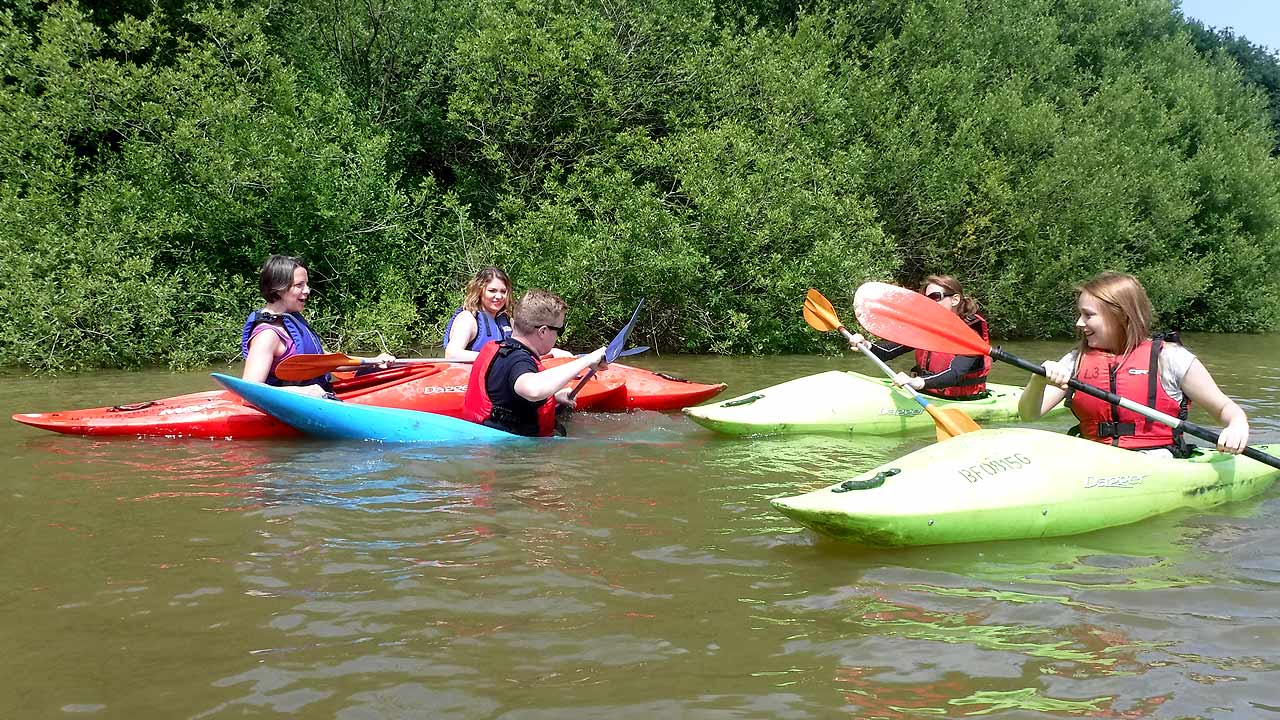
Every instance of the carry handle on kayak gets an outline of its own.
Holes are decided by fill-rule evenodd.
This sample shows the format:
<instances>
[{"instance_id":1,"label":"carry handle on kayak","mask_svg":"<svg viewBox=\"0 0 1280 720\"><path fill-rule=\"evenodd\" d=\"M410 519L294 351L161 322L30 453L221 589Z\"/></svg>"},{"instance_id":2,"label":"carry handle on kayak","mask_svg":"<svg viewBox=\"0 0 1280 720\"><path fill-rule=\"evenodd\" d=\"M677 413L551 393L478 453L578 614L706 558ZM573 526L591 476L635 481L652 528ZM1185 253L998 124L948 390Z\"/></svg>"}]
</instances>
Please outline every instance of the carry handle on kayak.
<instances>
[{"instance_id":1,"label":"carry handle on kayak","mask_svg":"<svg viewBox=\"0 0 1280 720\"><path fill-rule=\"evenodd\" d=\"M971 329L960 317L922 295L903 288L883 283L869 282L860 286L855 295L855 312L861 324L878 335L899 343L934 351L962 355L987 355L1041 376L1048 376L1044 368L991 345ZM1117 405L1174 429L1216 444L1220 433L1188 421L1176 418L1147 406L1071 378L1067 383L1070 388ZM1280 459L1247 445L1241 453L1245 456L1280 470Z\"/></svg>"},{"instance_id":2,"label":"carry handle on kayak","mask_svg":"<svg viewBox=\"0 0 1280 720\"><path fill-rule=\"evenodd\" d=\"M932 405L919 393L913 387L898 385L908 393L930 416L934 420L938 440L945 440L969 432L982 429L972 418L955 408L938 408ZM813 328L822 332L837 330L852 344L853 336L840 320L832 304L817 289L810 289L807 294L803 310L803 314L807 323ZM865 346L859 346L860 350L877 365L892 381L895 377L894 371Z\"/></svg>"}]
</instances>

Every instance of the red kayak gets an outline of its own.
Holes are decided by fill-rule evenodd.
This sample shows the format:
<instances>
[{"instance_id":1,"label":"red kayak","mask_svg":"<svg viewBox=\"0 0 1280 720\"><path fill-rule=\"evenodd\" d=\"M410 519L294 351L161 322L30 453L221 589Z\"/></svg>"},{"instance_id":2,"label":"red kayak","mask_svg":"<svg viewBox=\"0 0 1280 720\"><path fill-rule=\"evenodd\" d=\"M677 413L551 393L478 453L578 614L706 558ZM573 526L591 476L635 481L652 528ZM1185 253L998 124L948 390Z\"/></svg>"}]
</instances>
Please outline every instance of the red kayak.
<instances>
[{"instance_id":1,"label":"red kayak","mask_svg":"<svg viewBox=\"0 0 1280 720\"><path fill-rule=\"evenodd\" d=\"M57 412L14 414L13 420L35 427L65 434L225 438L243 439L296 436L298 432L243 402L237 395L224 390L188 394L157 400L97 408ZM334 381L334 390L344 401L360 404L425 411L457 417L460 413L470 371L470 364L441 363L393 368ZM620 378L596 376L590 380L576 398L579 409L589 410L615 407L626 404L626 389Z\"/></svg>"},{"instance_id":2,"label":"red kayak","mask_svg":"<svg viewBox=\"0 0 1280 720\"><path fill-rule=\"evenodd\" d=\"M613 363L604 371L595 376L608 381L616 380L626 387L625 399L612 395L591 409L598 411L654 410L659 411L677 410L690 406L700 404L723 391L726 387L725 383L707 384L697 383L666 374L617 363Z\"/></svg>"}]
</instances>

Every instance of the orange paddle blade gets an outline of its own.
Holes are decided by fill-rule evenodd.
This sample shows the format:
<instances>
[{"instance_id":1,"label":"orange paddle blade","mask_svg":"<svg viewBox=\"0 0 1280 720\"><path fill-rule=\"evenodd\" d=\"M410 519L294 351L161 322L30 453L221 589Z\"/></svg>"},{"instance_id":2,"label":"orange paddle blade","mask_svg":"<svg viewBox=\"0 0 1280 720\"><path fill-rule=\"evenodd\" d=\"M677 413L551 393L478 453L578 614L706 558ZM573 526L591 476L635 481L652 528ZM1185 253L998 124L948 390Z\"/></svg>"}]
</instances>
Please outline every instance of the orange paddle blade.
<instances>
[{"instance_id":1,"label":"orange paddle blade","mask_svg":"<svg viewBox=\"0 0 1280 720\"><path fill-rule=\"evenodd\" d=\"M834 326L824 318L814 311L807 303L803 309L803 316L807 323L813 328L821 332L827 332L837 329L838 325Z\"/></svg>"},{"instance_id":2,"label":"orange paddle blade","mask_svg":"<svg viewBox=\"0 0 1280 720\"><path fill-rule=\"evenodd\" d=\"M960 410L953 408L939 408L929 403L925 408L935 422L938 440L943 440L966 433L982 429L974 420Z\"/></svg>"},{"instance_id":3,"label":"orange paddle blade","mask_svg":"<svg viewBox=\"0 0 1280 720\"><path fill-rule=\"evenodd\" d=\"M305 381L321 376L340 367L356 365L360 364L359 359L340 353L329 353L325 354L296 354L282 360L276 368L275 374L279 379L291 382Z\"/></svg>"},{"instance_id":4,"label":"orange paddle blade","mask_svg":"<svg viewBox=\"0 0 1280 720\"><path fill-rule=\"evenodd\" d=\"M972 330L960 317L919 293L885 283L869 282L860 286L855 295L855 313L860 324L872 333L900 344L916 348L960 355L987 355L992 347Z\"/></svg>"},{"instance_id":5,"label":"orange paddle blade","mask_svg":"<svg viewBox=\"0 0 1280 720\"><path fill-rule=\"evenodd\" d=\"M833 331L843 326L841 321L832 304L817 289L810 289L806 296L803 312L806 322L815 329L824 332Z\"/></svg>"}]
</instances>

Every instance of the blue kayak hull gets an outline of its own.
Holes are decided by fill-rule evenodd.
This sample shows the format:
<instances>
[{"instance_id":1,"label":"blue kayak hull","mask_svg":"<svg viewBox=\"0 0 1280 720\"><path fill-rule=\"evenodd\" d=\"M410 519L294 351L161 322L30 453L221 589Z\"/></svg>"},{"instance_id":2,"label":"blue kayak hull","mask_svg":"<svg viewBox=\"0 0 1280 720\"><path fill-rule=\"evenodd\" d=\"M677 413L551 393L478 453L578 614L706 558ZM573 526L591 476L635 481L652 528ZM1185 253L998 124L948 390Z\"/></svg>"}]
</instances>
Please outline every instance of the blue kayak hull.
<instances>
[{"instance_id":1,"label":"blue kayak hull","mask_svg":"<svg viewBox=\"0 0 1280 720\"><path fill-rule=\"evenodd\" d=\"M214 380L252 405L281 421L309 435L328 439L359 440L405 443L471 443L508 442L527 438L448 416L418 411L361 405L307 396L263 384L255 383L218 373L212 373Z\"/></svg>"}]
</instances>

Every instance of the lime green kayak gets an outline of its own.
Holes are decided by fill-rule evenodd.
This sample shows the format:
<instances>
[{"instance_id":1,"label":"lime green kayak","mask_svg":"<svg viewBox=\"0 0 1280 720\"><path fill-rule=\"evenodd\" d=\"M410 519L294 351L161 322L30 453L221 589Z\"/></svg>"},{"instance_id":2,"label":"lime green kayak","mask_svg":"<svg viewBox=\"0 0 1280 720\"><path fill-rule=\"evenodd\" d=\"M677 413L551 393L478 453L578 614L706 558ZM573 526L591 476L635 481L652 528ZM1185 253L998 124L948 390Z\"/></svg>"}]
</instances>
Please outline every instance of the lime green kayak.
<instances>
[{"instance_id":1,"label":"lime green kayak","mask_svg":"<svg viewBox=\"0 0 1280 720\"><path fill-rule=\"evenodd\" d=\"M785 515L822 534L863 545L888 547L1063 536L1131 523L1180 508L1205 508L1258 495L1274 482L1280 471L1248 458L1201 448L1188 460L1157 457L1052 432L1023 428L1004 428L968 433L931 445L836 485L801 495L774 499L771 504ZM1254 446L1263 452L1276 453L1270 446Z\"/></svg>"},{"instance_id":2,"label":"lime green kayak","mask_svg":"<svg viewBox=\"0 0 1280 720\"><path fill-rule=\"evenodd\" d=\"M934 422L920 405L894 386L889 379L873 377L850 371L829 371L790 381L720 402L684 409L684 413L695 422L714 431L732 435L757 435L811 433L851 433L873 435L890 435L934 430ZM960 401L929 397L929 403L939 408L957 408L978 422L1006 422L1019 420L1017 406L1023 388L988 382L989 395L984 399ZM1060 406L1053 412L1066 412Z\"/></svg>"}]
</instances>

